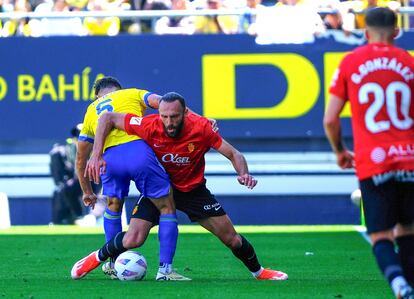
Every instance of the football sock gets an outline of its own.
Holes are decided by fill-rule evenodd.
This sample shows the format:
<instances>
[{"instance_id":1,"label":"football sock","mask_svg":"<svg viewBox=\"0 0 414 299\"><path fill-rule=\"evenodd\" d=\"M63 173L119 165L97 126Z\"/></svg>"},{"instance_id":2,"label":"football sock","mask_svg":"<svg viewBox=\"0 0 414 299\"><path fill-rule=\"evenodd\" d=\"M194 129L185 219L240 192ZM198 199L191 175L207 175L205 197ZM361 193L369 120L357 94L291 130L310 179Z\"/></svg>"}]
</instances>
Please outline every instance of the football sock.
<instances>
[{"instance_id":1,"label":"football sock","mask_svg":"<svg viewBox=\"0 0 414 299\"><path fill-rule=\"evenodd\" d=\"M399 249L399 256L404 275L405 277L411 285L413 288L414 286L414 235L405 235L407 236L403 236L396 239Z\"/></svg>"},{"instance_id":2,"label":"football sock","mask_svg":"<svg viewBox=\"0 0 414 299\"><path fill-rule=\"evenodd\" d=\"M122 212L114 212L106 208L104 215L104 219L103 224L104 225L105 237L107 242L113 238L116 234L122 231L122 227L121 216Z\"/></svg>"},{"instance_id":3,"label":"football sock","mask_svg":"<svg viewBox=\"0 0 414 299\"><path fill-rule=\"evenodd\" d=\"M265 268L261 267L260 268L258 271L254 272L252 272L253 276L256 277L260 276L261 272L262 273L264 269Z\"/></svg>"},{"instance_id":4,"label":"football sock","mask_svg":"<svg viewBox=\"0 0 414 299\"><path fill-rule=\"evenodd\" d=\"M158 271L164 274L168 274L172 272L172 264L164 263L160 263L159 268L159 270Z\"/></svg>"},{"instance_id":5,"label":"football sock","mask_svg":"<svg viewBox=\"0 0 414 299\"><path fill-rule=\"evenodd\" d=\"M247 239L245 239L241 234L240 236L242 240L242 244L240 248L232 250L233 254L244 263L244 264L253 274L261 271L261 266L259 262L254 249Z\"/></svg>"},{"instance_id":6,"label":"football sock","mask_svg":"<svg viewBox=\"0 0 414 299\"><path fill-rule=\"evenodd\" d=\"M390 285L393 290L395 295L397 295L402 287L408 285L403 275L403 271L400 265L397 253L395 251L393 242L387 239L383 239L375 243L373 247L373 252L376 258L379 267L385 277L388 281Z\"/></svg>"},{"instance_id":7,"label":"football sock","mask_svg":"<svg viewBox=\"0 0 414 299\"><path fill-rule=\"evenodd\" d=\"M178 229L177 218L176 214L164 214L160 216L158 236L160 247L160 266L165 263L168 264L172 264L173 258L175 254L177 240L178 238Z\"/></svg>"},{"instance_id":8,"label":"football sock","mask_svg":"<svg viewBox=\"0 0 414 299\"><path fill-rule=\"evenodd\" d=\"M119 232L115 237L110 240L100 249L98 253L98 257L100 261L104 261L111 257L116 257L127 250L123 245L123 238L126 232Z\"/></svg>"}]
</instances>

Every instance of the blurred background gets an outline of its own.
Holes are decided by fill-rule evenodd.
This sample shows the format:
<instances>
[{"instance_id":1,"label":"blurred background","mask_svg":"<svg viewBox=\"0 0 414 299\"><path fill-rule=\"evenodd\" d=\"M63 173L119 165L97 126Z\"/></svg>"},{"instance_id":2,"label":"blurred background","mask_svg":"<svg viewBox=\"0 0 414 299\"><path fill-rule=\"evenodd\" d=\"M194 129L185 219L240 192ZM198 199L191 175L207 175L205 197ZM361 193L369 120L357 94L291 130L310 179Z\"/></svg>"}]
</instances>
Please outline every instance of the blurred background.
<instances>
[{"instance_id":1,"label":"blurred background","mask_svg":"<svg viewBox=\"0 0 414 299\"><path fill-rule=\"evenodd\" d=\"M169 91L177 91L185 97L190 108L204 116L216 119L222 135L246 155L251 171L259 180L257 188L251 191L238 186L231 163L213 152L207 155L207 178L209 186L236 224L360 224L360 208L350 201L350 195L358 186L353 171L342 171L336 166L335 159L324 136L322 122L330 80L340 60L346 52L364 43L364 10L377 6L388 6L398 12L401 32L396 44L412 51L414 47L414 1L262 0L53 0L0 0L0 226L43 224L62 224L99 225L100 209L92 214L81 205L73 163L79 126L87 107L93 99L92 87L95 80L105 75L117 77L125 87L135 87L163 94ZM344 135L350 148L352 134L349 108L343 115ZM127 211L139 194L132 186ZM180 217L181 224L187 219Z\"/></svg>"}]
</instances>

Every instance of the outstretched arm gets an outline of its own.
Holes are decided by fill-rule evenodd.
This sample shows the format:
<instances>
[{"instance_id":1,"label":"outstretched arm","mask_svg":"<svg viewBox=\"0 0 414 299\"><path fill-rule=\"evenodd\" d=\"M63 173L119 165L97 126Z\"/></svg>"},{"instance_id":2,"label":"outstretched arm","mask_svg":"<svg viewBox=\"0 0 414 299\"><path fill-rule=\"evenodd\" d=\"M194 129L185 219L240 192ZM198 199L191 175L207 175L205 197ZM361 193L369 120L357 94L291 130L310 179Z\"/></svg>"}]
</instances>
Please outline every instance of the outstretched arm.
<instances>
[{"instance_id":1,"label":"outstretched arm","mask_svg":"<svg viewBox=\"0 0 414 299\"><path fill-rule=\"evenodd\" d=\"M236 171L238 175L237 179L240 184L244 185L250 189L252 189L257 185L257 180L253 176L249 174L247 162L244 156L236 149L233 146L223 139L221 145L218 149L218 152L222 154L232 162L233 166Z\"/></svg>"},{"instance_id":2,"label":"outstretched arm","mask_svg":"<svg viewBox=\"0 0 414 299\"><path fill-rule=\"evenodd\" d=\"M100 173L105 173L106 163L102 157L105 140L108 135L113 128L116 128L121 130L125 130L124 126L124 122L126 114L107 112L102 115L99 119L91 156L86 166L85 176L92 180L97 184L99 183L100 179Z\"/></svg>"},{"instance_id":3,"label":"outstretched arm","mask_svg":"<svg viewBox=\"0 0 414 299\"><path fill-rule=\"evenodd\" d=\"M345 105L345 101L335 95L331 95L327 110L326 110L323 123L324 123L325 132L327 137L334 152L336 154L338 166L343 169L348 168L352 168L354 164L353 153L347 149L343 141L342 136L341 130L340 115Z\"/></svg>"}]
</instances>

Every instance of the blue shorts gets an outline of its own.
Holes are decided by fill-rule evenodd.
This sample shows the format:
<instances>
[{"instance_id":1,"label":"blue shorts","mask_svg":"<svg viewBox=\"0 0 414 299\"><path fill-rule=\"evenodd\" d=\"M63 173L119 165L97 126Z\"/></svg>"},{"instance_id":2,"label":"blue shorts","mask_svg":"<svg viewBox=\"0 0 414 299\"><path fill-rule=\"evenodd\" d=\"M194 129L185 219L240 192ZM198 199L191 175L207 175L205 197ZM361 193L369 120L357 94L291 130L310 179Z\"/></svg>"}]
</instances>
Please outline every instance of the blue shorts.
<instances>
[{"instance_id":1,"label":"blue shorts","mask_svg":"<svg viewBox=\"0 0 414 299\"><path fill-rule=\"evenodd\" d=\"M104 153L103 157L106 162L106 172L101 175L103 190L103 194L107 196L122 199L128 196L129 191L130 181L134 181L139 192L144 196L150 198L159 198L169 195L170 181L168 175L162 166L158 161L152 149L142 139L129 142L108 148Z\"/></svg>"}]
</instances>

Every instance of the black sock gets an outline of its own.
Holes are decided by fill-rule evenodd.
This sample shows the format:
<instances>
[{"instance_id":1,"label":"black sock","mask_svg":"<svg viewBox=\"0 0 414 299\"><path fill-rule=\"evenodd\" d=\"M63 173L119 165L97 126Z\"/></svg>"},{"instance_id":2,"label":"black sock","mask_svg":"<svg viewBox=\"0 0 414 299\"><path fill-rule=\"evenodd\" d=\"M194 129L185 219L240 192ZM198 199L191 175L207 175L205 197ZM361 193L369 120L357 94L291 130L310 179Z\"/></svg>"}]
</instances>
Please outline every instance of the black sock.
<instances>
[{"instance_id":1,"label":"black sock","mask_svg":"<svg viewBox=\"0 0 414 299\"><path fill-rule=\"evenodd\" d=\"M394 248L394 243L386 238L375 243L373 247L373 252L375 256L380 269L385 277L388 281L390 285L394 278L399 276L403 276L403 271L399 262L398 256Z\"/></svg>"},{"instance_id":2,"label":"black sock","mask_svg":"<svg viewBox=\"0 0 414 299\"><path fill-rule=\"evenodd\" d=\"M414 235L405 235L407 236L403 236L396 239L399 249L399 256L402 268L403 268L404 275L405 277L412 287L414 287Z\"/></svg>"},{"instance_id":3,"label":"black sock","mask_svg":"<svg viewBox=\"0 0 414 299\"><path fill-rule=\"evenodd\" d=\"M123 245L123 238L126 232L119 232L119 233L115 235L115 237L110 240L99 250L98 255L98 256L101 261L105 261L109 258L115 258L119 255L127 250Z\"/></svg>"},{"instance_id":4,"label":"black sock","mask_svg":"<svg viewBox=\"0 0 414 299\"><path fill-rule=\"evenodd\" d=\"M258 260L255 252L254 249L247 239L246 240L241 234L240 236L242 240L242 244L240 248L233 250L232 251L235 256L243 262L246 267L251 271L249 272L256 272L260 270L261 266Z\"/></svg>"}]
</instances>

